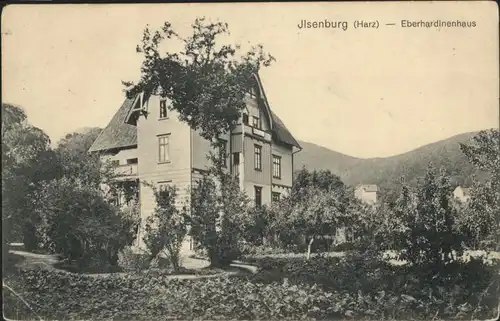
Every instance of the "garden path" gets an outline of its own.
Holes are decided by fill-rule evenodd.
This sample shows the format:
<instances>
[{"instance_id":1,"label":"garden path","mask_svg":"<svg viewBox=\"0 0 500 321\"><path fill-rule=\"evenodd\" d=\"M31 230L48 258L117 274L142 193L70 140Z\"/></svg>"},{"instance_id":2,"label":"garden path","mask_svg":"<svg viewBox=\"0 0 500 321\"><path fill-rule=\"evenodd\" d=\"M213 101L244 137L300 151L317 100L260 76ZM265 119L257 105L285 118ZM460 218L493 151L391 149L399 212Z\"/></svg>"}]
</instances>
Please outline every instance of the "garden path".
<instances>
[{"instance_id":1,"label":"garden path","mask_svg":"<svg viewBox=\"0 0 500 321\"><path fill-rule=\"evenodd\" d=\"M55 264L61 261L57 255L44 254L40 254L17 250L10 250L9 252L16 255L22 256L25 259L17 266L24 267L40 267L45 269L62 271L66 273L72 273L56 268ZM205 275L188 274L170 275L166 278L177 279L196 279L237 275L244 272L236 270L234 271L227 271L215 274ZM184 257L182 260L181 264L184 268L196 270L200 270L206 268L210 265L208 261L203 259L198 258ZM257 267L240 262L236 262L230 265L233 267L243 269L253 273L257 273ZM122 272L116 273L85 274L92 277L107 277L125 275L128 273Z\"/></svg>"}]
</instances>

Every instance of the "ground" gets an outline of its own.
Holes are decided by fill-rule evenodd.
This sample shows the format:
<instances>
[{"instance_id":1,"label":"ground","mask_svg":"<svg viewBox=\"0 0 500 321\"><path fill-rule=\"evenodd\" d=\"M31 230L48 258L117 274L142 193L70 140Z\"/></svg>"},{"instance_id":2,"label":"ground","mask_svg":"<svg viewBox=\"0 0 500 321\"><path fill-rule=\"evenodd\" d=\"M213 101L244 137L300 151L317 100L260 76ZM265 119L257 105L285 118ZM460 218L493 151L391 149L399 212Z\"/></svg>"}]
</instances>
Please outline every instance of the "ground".
<instances>
[{"instance_id":1,"label":"ground","mask_svg":"<svg viewBox=\"0 0 500 321\"><path fill-rule=\"evenodd\" d=\"M17 266L22 267L40 267L44 269L51 270L58 269L56 264L61 262L57 255L32 253L20 250L11 250L9 253L20 256L24 258ZM174 279L190 279L212 277L217 277L223 274L230 275L240 274L239 273L238 269L245 270L249 272L257 273L257 267L240 262L236 262L230 265L235 269L217 273L206 275L186 274L170 275L167 277ZM207 268L211 265L207 260L186 256L181 258L181 266L186 269L191 270L202 270ZM117 273L96 273L91 275L98 277L101 277L113 274L117 275L121 274L125 275L125 272L121 272Z\"/></svg>"}]
</instances>

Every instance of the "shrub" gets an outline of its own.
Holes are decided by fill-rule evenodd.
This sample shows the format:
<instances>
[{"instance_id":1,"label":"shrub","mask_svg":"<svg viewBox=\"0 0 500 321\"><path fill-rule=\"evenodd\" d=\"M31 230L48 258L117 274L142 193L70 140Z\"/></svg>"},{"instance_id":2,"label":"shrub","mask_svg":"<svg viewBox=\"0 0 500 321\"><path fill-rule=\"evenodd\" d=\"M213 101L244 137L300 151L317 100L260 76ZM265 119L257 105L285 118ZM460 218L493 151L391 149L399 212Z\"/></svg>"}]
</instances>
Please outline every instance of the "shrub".
<instances>
[{"instance_id":1,"label":"shrub","mask_svg":"<svg viewBox=\"0 0 500 321\"><path fill-rule=\"evenodd\" d=\"M85 267L91 262L116 266L118 258L118 252L126 246L131 244L135 237L135 229L138 223L136 212L132 211L125 212L113 205L107 200L105 195L99 188L85 184L80 181L64 178L46 183L38 196L43 201L37 210L42 218L40 229L48 246L68 260L68 264L74 262L81 267Z\"/></svg>"},{"instance_id":2,"label":"shrub","mask_svg":"<svg viewBox=\"0 0 500 321\"><path fill-rule=\"evenodd\" d=\"M146 269L150 266L151 260L150 256L148 254L134 253L130 247L126 247L119 253L118 258L118 266L125 271L129 271L133 272L140 271Z\"/></svg>"},{"instance_id":3,"label":"shrub","mask_svg":"<svg viewBox=\"0 0 500 321\"><path fill-rule=\"evenodd\" d=\"M351 242L345 242L334 246L332 251L341 252L351 251L355 249L355 245Z\"/></svg>"},{"instance_id":4,"label":"shrub","mask_svg":"<svg viewBox=\"0 0 500 321\"><path fill-rule=\"evenodd\" d=\"M122 320L171 319L223 319L227 320L244 319L292 320L305 319L344 319L348 317L371 319L428 319L433 317L448 318L481 318L492 317L497 302L498 292L492 287L487 291L481 301L476 299L479 293L467 293L459 288L449 291L443 289L429 297L429 293L413 293L411 288L401 287L399 292L391 292L375 288L369 291L324 290L317 286L308 284L294 284L288 281L273 282L265 284L252 282L245 278L210 278L194 280L175 280L159 274L152 277L148 274L139 274L125 277L115 276L100 278L42 270L21 270L17 276L8 279L7 283L14 287L33 308L37 314L48 319L118 319ZM322 264L319 259L315 264Z\"/></svg>"},{"instance_id":5,"label":"shrub","mask_svg":"<svg viewBox=\"0 0 500 321\"><path fill-rule=\"evenodd\" d=\"M143 239L150 252L151 259L157 259L160 253L165 252L174 270L178 270L180 266L180 250L187 231L187 223L185 219L185 213L180 213L175 205L175 201L177 193L175 186L167 186L160 189L154 189L154 192L157 204L154 213L146 219L145 235Z\"/></svg>"},{"instance_id":6,"label":"shrub","mask_svg":"<svg viewBox=\"0 0 500 321\"><path fill-rule=\"evenodd\" d=\"M240 190L238 182L235 178L221 170L216 172L215 175L205 174L203 176L191 190L191 212L190 219L191 226L190 233L197 248L202 249L206 252L212 266L229 266L231 262L241 256L242 235L242 231L248 220L248 207L249 201L245 193ZM215 163L218 160L212 159Z\"/></svg>"}]
</instances>

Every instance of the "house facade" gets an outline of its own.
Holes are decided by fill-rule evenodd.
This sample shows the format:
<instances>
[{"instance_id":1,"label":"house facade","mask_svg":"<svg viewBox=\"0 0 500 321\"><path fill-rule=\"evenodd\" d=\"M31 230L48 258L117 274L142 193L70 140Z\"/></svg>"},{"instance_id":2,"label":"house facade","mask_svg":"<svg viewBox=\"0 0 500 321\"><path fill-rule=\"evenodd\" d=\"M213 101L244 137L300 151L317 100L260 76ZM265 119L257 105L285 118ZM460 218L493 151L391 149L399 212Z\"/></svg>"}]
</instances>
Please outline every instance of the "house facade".
<instances>
[{"instance_id":1,"label":"house facade","mask_svg":"<svg viewBox=\"0 0 500 321\"><path fill-rule=\"evenodd\" d=\"M176 112L169 110L169 100L153 93L148 97L140 94L135 97L126 99L108 125L94 142L89 151L100 153L102 159L114 162L121 176L119 180L137 185L142 223L154 210L156 203L152 186L176 185L178 194L178 207L189 198L188 189L200 179L203 173L210 165L207 156L211 148L210 144L188 125L180 121ZM226 156L225 166L230 173L239 179L240 187L257 205L266 204L278 200L289 192L292 185L293 157L301 148L299 144L276 114L271 110L258 75L254 75L254 86L246 97L246 106L235 128L221 137L223 142ZM138 234L138 246L142 247L142 228Z\"/></svg>"},{"instance_id":2,"label":"house facade","mask_svg":"<svg viewBox=\"0 0 500 321\"><path fill-rule=\"evenodd\" d=\"M356 187L354 193L356 198L368 204L369 204L373 205L377 203L378 190L378 186L374 184L361 184Z\"/></svg>"},{"instance_id":3,"label":"house facade","mask_svg":"<svg viewBox=\"0 0 500 321\"><path fill-rule=\"evenodd\" d=\"M453 192L453 194L454 198L458 199L462 202L466 202L469 201L470 197L470 195L469 188L466 188L461 186L457 186Z\"/></svg>"}]
</instances>

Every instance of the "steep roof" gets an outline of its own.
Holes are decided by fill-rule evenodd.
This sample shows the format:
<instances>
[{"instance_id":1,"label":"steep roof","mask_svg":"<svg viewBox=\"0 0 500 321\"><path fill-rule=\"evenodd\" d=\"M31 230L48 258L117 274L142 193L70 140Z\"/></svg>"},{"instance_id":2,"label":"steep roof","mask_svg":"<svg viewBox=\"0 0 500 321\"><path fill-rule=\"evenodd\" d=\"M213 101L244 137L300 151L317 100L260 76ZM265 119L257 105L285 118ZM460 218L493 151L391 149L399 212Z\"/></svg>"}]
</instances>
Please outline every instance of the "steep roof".
<instances>
[{"instance_id":1,"label":"steep roof","mask_svg":"<svg viewBox=\"0 0 500 321\"><path fill-rule=\"evenodd\" d=\"M301 148L300 144L297 141L286 127L284 123L282 121L275 113L271 111L271 115L273 123L273 131L275 135L276 139L284 143L294 146L298 148Z\"/></svg>"},{"instance_id":2,"label":"steep roof","mask_svg":"<svg viewBox=\"0 0 500 321\"><path fill-rule=\"evenodd\" d=\"M137 131L136 126L126 123L126 119L131 109L132 109L137 96L133 98L127 98L123 103L110 122L97 138L89 150L91 152L107 150L119 148L129 147L137 145ZM256 81L260 88L264 102L270 114L272 123L271 127L275 138L279 141L286 144L301 148L299 144L287 128L281 119L273 112L271 110L262 86L261 80L257 74L255 74Z\"/></svg>"},{"instance_id":3,"label":"steep roof","mask_svg":"<svg viewBox=\"0 0 500 321\"><path fill-rule=\"evenodd\" d=\"M136 126L125 123L125 119L127 116L129 111L133 106L136 97L125 99L121 106L104 130L100 134L89 149L89 152L93 152L121 148L129 147L137 145L137 130Z\"/></svg>"},{"instance_id":4,"label":"steep roof","mask_svg":"<svg viewBox=\"0 0 500 321\"><path fill-rule=\"evenodd\" d=\"M254 74L255 78L260 90L266 109L269 111L272 123L271 128L274 135L277 140L282 142L296 147L301 149L300 145L287 128L283 122L271 109L260 78L258 74Z\"/></svg>"}]
</instances>

